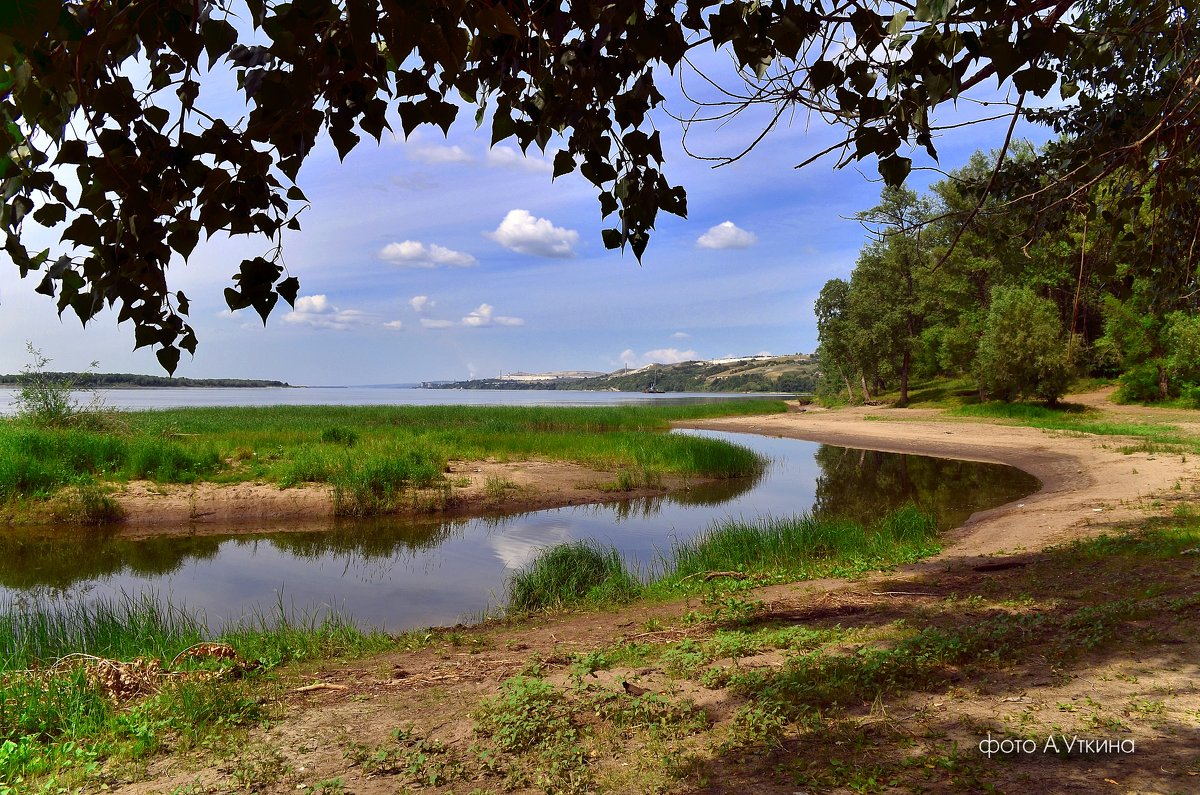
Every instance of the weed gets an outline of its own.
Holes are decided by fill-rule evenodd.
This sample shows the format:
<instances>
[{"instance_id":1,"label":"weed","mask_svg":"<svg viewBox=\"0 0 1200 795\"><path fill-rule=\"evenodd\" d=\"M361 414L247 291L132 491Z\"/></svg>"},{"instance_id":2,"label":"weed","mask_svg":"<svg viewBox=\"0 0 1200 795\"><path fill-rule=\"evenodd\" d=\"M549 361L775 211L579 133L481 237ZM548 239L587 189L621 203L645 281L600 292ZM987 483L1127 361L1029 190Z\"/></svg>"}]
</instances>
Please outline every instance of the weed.
<instances>
[{"instance_id":1,"label":"weed","mask_svg":"<svg viewBox=\"0 0 1200 795\"><path fill-rule=\"evenodd\" d=\"M359 434L355 431L343 426L332 426L324 429L321 434L320 438L323 443L342 445L348 447L355 445L359 438Z\"/></svg>"},{"instance_id":2,"label":"weed","mask_svg":"<svg viewBox=\"0 0 1200 795\"><path fill-rule=\"evenodd\" d=\"M497 698L483 701L475 714L477 732L489 737L498 748L509 753L530 757L536 784L550 793L580 793L587 790L590 776L586 766L586 756L580 744L581 732L574 720L570 706L563 695L544 680L519 676L505 681ZM510 771L510 785L516 785L526 776L519 770Z\"/></svg>"},{"instance_id":3,"label":"weed","mask_svg":"<svg viewBox=\"0 0 1200 795\"><path fill-rule=\"evenodd\" d=\"M704 730L710 725L707 713L691 701L677 701L658 694L645 694L635 697L623 692L603 691L592 696L589 702L597 717L607 720L623 730L647 732L653 738L680 739Z\"/></svg>"},{"instance_id":4,"label":"weed","mask_svg":"<svg viewBox=\"0 0 1200 795\"><path fill-rule=\"evenodd\" d=\"M61 523L84 525L103 525L121 521L125 515L125 511L110 495L110 489L94 482L85 481L61 491L51 504L51 515Z\"/></svg>"},{"instance_id":5,"label":"weed","mask_svg":"<svg viewBox=\"0 0 1200 795\"><path fill-rule=\"evenodd\" d=\"M775 709L769 706L747 705L739 708L732 718L728 736L722 746L723 752L751 748L771 749L780 747L788 722L786 718Z\"/></svg>"},{"instance_id":6,"label":"weed","mask_svg":"<svg viewBox=\"0 0 1200 795\"><path fill-rule=\"evenodd\" d=\"M502 502L507 496L510 491L518 490L519 486L511 480L506 478L494 476L487 477L484 487L484 494L487 501L494 503Z\"/></svg>"}]
</instances>

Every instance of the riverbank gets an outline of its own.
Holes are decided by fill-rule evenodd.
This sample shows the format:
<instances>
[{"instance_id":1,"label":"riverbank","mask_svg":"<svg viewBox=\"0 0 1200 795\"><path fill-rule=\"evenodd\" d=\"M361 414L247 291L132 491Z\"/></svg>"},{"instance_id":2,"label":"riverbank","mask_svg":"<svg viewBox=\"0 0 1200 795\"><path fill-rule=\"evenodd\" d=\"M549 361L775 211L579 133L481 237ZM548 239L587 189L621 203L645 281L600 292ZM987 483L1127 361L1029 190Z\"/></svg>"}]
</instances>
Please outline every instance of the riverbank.
<instances>
[{"instance_id":1,"label":"riverbank","mask_svg":"<svg viewBox=\"0 0 1200 795\"><path fill-rule=\"evenodd\" d=\"M1114 436L1090 436L876 407L752 419L741 430L908 452L953 454L1025 467L1044 482L1038 494L971 518L934 560L855 580L824 580L756 588L754 580L726 572L683 601L630 604L608 611L556 614L406 635L399 650L349 661L329 656L255 681L261 726L229 730L226 742L192 748L184 742L128 769L108 769L93 788L139 795L238 791L351 793L432 792L830 792L1022 792L1187 792L1198 781L1196 659L1200 658L1198 473L1196 455ZM1194 415L1145 414L1099 402L1096 411L1136 421L1187 425ZM980 749L989 738L1006 741L1009 751L989 756Z\"/></svg>"},{"instance_id":2,"label":"riverbank","mask_svg":"<svg viewBox=\"0 0 1200 795\"><path fill-rule=\"evenodd\" d=\"M1004 464L1021 469L1040 479L1043 488L1023 500L978 513L950 535L940 561L1040 549L1051 544L1087 537L1144 515L1157 497L1188 491L1200 481L1200 457L1185 449L1138 450L1140 438L1025 427L1006 421L985 422L956 416L937 409L895 409L883 407L853 407L834 410L806 407L799 411L763 418L727 418L683 423L679 426L754 433L815 441L847 447L918 454ZM1198 412L1110 404L1107 392L1069 398L1127 426L1136 423L1171 424L1190 438L1200 439Z\"/></svg>"}]
</instances>

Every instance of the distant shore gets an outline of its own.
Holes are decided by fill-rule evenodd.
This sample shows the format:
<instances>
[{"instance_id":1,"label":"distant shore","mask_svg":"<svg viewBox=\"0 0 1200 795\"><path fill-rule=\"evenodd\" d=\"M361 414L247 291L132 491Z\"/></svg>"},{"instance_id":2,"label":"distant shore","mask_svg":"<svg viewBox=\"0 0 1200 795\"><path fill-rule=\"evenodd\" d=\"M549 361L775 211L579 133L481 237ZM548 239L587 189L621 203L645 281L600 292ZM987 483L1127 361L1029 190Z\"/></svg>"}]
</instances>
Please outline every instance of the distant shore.
<instances>
[{"instance_id":1,"label":"distant shore","mask_svg":"<svg viewBox=\"0 0 1200 795\"><path fill-rule=\"evenodd\" d=\"M148 388L297 388L286 382L274 380L226 378L210 379L198 379L182 377L170 378L162 376L122 373L98 373L45 372L36 374L37 381L67 384L76 389L125 389ZM30 377L22 374L0 375L0 387L20 388Z\"/></svg>"}]
</instances>

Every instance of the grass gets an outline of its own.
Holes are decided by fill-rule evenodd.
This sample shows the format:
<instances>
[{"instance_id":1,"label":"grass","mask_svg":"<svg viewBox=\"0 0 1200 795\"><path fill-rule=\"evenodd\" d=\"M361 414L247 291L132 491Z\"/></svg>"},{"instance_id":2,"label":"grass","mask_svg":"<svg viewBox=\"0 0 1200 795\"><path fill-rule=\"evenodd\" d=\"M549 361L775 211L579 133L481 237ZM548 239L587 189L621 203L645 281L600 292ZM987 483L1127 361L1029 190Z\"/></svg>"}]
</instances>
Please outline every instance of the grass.
<instances>
[{"instance_id":1,"label":"grass","mask_svg":"<svg viewBox=\"0 0 1200 795\"><path fill-rule=\"evenodd\" d=\"M628 601L640 591L640 583L626 569L617 550L591 540L555 546L544 550L528 565L511 576L508 583L507 609L511 612L520 613L590 604L614 604Z\"/></svg>"},{"instance_id":2,"label":"grass","mask_svg":"<svg viewBox=\"0 0 1200 795\"><path fill-rule=\"evenodd\" d=\"M950 416L999 419L1030 427L1107 436L1124 436L1140 439L1139 445L1122 448L1124 452L1200 452L1200 440L1186 434L1177 426L1163 423L1117 422L1099 419L1102 415L1098 412L1079 405L1067 404L1054 408L1031 404L991 402L987 403L961 406L948 412Z\"/></svg>"},{"instance_id":3,"label":"grass","mask_svg":"<svg viewBox=\"0 0 1200 795\"><path fill-rule=\"evenodd\" d=\"M573 772L594 787L622 780L630 792L706 788L715 779L749 789L766 781L825 791L994 791L1003 791L1044 768L1022 768L1023 759L985 760L972 746L989 731L1000 737L1074 736L1136 738L1138 750L1155 746L1137 727L1146 727L1152 737L1180 735L1181 764L1193 765L1194 696L1190 688L1137 687L1137 676L1117 676L1131 685L1116 696L1096 687L1113 661L1126 660L1150 677L1156 669L1180 672L1159 655L1187 661L1198 624L1195 551L1200 546L1200 513L1185 505L1172 516L1148 520L1123 531L1047 550L1022 567L995 574L942 574L904 581L906 599L896 593L854 594L855 609L796 616L795 606L777 613L758 602L753 622L734 621L717 609L682 640L677 629L634 634L658 639L625 642L572 655L570 687L556 688L544 680L511 680L475 714L478 732L510 730L532 745L505 744L493 733L498 770L536 769L541 760L527 751L564 732L585 755ZM649 687L672 696L676 743L633 731L614 752L599 717L597 675L604 671L617 679L646 677ZM704 693L706 702L729 704L730 715L717 726L688 723L685 693ZM982 693L989 703L1013 704L992 719L971 717ZM1090 771L1096 759L1059 758L1064 774ZM711 603L739 595L738 583L726 583ZM1038 713L1043 686L1061 700ZM619 689L604 696L635 710ZM639 727L657 726L654 716L642 716ZM639 768L632 782L623 777L626 766ZM740 663L763 654L775 662ZM542 700L538 709L525 702L535 696ZM557 791L572 791L560 778Z\"/></svg>"},{"instance_id":4,"label":"grass","mask_svg":"<svg viewBox=\"0 0 1200 795\"><path fill-rule=\"evenodd\" d=\"M735 571L787 579L807 579L817 576L842 575L909 562L936 552L936 520L909 504L890 513L870 526L847 520L818 518L807 514L776 518L764 517L753 521L727 520L700 534L696 539L675 545L667 564L669 581L676 582L708 572Z\"/></svg>"},{"instance_id":5,"label":"grass","mask_svg":"<svg viewBox=\"0 0 1200 795\"><path fill-rule=\"evenodd\" d=\"M1160 653L1188 658L1198 629L1195 550L1200 546L1200 513L1183 501L1173 513L1115 533L1031 555L1026 566L985 574L966 570L905 579L904 595L853 588L835 598L776 607L751 600L746 581L723 578L703 584L676 563L677 584L703 589L708 612L626 631L627 639L573 653L508 680L470 709L473 735L436 736L449 719L441 706L427 717L434 727L403 726L378 746L347 739L348 769L311 770L314 789L355 791L354 774L385 777L398 788L573 793L592 791L676 791L771 781L808 789L982 791L998 776L1023 776L1022 760L988 760L969 750L986 733L1017 737L1061 735L1136 737L1142 751L1140 728L1185 739L1194 727L1192 692L1140 686L1109 696L1099 686L1108 662L1125 658L1148 681ZM191 750L238 755L228 774L238 788L286 775L287 755L267 745L243 747L246 728L275 716L267 702L282 686L272 673L287 662L369 654L408 642L356 630L344 623L257 617L221 634L249 664L242 678L176 679L168 686L118 702L104 695L81 667L51 666L64 650L85 647L101 654L166 657L204 631L196 616L148 601L127 600L53 616L34 613L0 631L0 647L24 649L0 666L0 794L48 792L108 782L118 765ZM883 542L838 543L801 519L748 523L756 532L720 525L676 555L696 567L733 566L744 571L798 570L792 557L806 555L832 566L866 565ZM604 548L577 545L553 567L568 579L577 567L600 563L594 575L568 593L586 593L621 572ZM906 508L874 527L902 547L926 543L929 522ZM980 700L1000 705L996 717L970 718L955 710ZM727 704L726 716L716 722L696 702ZM180 665L219 670L223 662ZM1029 699L1000 699L1002 693L1028 693ZM460 691L437 694L439 706ZM649 690L620 686L640 680ZM1042 714L1027 705L1048 703Z\"/></svg>"},{"instance_id":6,"label":"grass","mask_svg":"<svg viewBox=\"0 0 1200 795\"><path fill-rule=\"evenodd\" d=\"M355 657L392 650L412 640L360 629L336 616L319 617L284 614L253 616L212 636L201 617L151 596L127 597L50 607L9 605L0 617L0 795L42 791L57 792L97 775L102 767L135 762L165 749L212 748L236 743L241 729L269 716L265 703L278 686L271 672L285 663ZM205 640L232 648L233 657L186 653Z\"/></svg>"},{"instance_id":7,"label":"grass","mask_svg":"<svg viewBox=\"0 0 1200 795\"><path fill-rule=\"evenodd\" d=\"M758 473L763 463L749 450L714 440L665 433L673 420L783 411L783 403L772 401L731 401L681 406L621 406L596 408L411 406L387 407L339 407L335 406L202 408L126 413L112 432L39 426L17 419L0 420L0 502L46 498L71 485L143 479L161 483L267 481L285 488L311 482L332 484L340 514L363 515L392 510L405 490L441 484L448 460L523 460L531 458L570 461L604 470L638 473L639 482L660 482L663 475L737 477Z\"/></svg>"},{"instance_id":8,"label":"grass","mask_svg":"<svg viewBox=\"0 0 1200 795\"><path fill-rule=\"evenodd\" d=\"M690 541L675 544L647 578L627 569L616 549L589 540L550 547L509 578L506 611L515 614L583 606L609 606L627 602L636 597L667 598L703 589L708 579L718 576L761 583L850 575L918 560L938 551L936 520L911 505L895 510L869 526L851 520L819 519L807 514L779 518L765 517L749 522L730 519L718 522Z\"/></svg>"}]
</instances>

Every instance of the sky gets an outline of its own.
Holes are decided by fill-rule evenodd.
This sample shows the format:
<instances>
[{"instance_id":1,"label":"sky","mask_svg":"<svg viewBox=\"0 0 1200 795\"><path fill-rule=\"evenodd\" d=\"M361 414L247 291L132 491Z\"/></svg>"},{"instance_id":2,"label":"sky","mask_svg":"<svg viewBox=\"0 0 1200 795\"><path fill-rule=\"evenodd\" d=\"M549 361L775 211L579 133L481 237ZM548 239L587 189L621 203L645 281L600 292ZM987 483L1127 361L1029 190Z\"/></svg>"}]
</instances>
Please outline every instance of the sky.
<instances>
[{"instance_id":1,"label":"sky","mask_svg":"<svg viewBox=\"0 0 1200 795\"><path fill-rule=\"evenodd\" d=\"M381 145L367 138L341 163L328 139L318 143L297 180L312 204L301 216L302 231L288 233L283 246L287 269L302 282L294 311L281 302L265 327L253 310L229 313L221 293L243 258L261 255L270 247L263 239L211 239L169 272L170 289L186 292L200 344L194 357L184 353L175 375L196 378L263 378L308 385L363 385L490 377L513 371L596 370L742 355L809 353L818 345L812 304L827 279L848 277L867 234L852 215L876 205L881 186L872 160L836 172L830 157L796 171L793 166L836 140L837 133L817 120L799 118L774 130L748 156L721 169L683 153L681 126L663 111L652 117L664 143L666 177L688 189L688 219L662 213L641 264L631 253L605 250L599 232L604 227L593 187L576 173L551 180L552 141L545 156L533 149L525 157L511 139L489 148L489 129L476 130L467 110L446 137L436 128L422 127L406 140L386 133ZM37 277L20 280L15 267L0 252L0 373L15 373L28 363L27 342L51 360L51 370L83 370L96 361L98 371L163 374L150 348L133 351L133 328L106 311L83 328L70 311L60 319L51 299L34 293ZM914 154L917 165L962 166L973 151L998 148L1008 124L995 122L951 131L938 142L939 164ZM686 143L694 154L733 154L760 132L764 117L747 114L731 123L693 128ZM235 119L246 111L241 99L217 77L209 78L218 107ZM660 76L669 112L689 114L674 77ZM921 190L940 175L917 170L908 185ZM732 75L729 63L716 55L706 72ZM942 114L943 122L978 109L965 107ZM688 91L701 90L699 78L688 77Z\"/></svg>"}]
</instances>

